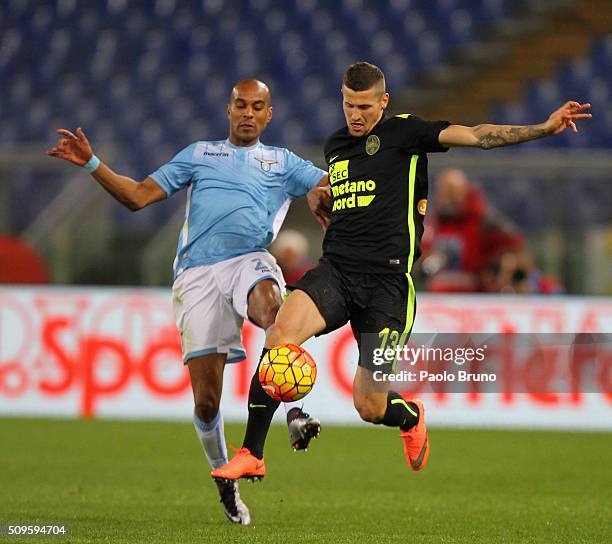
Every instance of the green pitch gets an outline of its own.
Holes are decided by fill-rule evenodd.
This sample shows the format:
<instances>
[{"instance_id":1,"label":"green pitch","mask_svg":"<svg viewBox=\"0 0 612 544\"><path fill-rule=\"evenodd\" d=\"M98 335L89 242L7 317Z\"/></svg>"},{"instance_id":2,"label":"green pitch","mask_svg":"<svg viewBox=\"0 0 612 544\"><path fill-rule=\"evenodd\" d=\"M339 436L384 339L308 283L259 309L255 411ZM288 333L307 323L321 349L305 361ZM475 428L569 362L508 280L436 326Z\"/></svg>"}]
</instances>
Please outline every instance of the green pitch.
<instances>
[{"instance_id":1,"label":"green pitch","mask_svg":"<svg viewBox=\"0 0 612 544\"><path fill-rule=\"evenodd\" d=\"M252 527L231 526L225 519L203 455L191 424L100 421L67 421L0 419L0 524L66 523L70 526L71 538L37 539L31 541L118 543L243 543L316 542L327 543L443 543L548 542L553 543L608 542L612 533L612 441L610 434L452 430L431 430L432 453L427 468L421 473L411 473L405 465L397 430L367 427L352 428L324 427L321 436L308 453L290 451L285 427L272 428L266 453L268 474L262 483L241 485L242 494L252 513ZM241 445L242 426L226 426L228 442ZM12 538L10 542L26 542L24 538Z\"/></svg>"}]
</instances>

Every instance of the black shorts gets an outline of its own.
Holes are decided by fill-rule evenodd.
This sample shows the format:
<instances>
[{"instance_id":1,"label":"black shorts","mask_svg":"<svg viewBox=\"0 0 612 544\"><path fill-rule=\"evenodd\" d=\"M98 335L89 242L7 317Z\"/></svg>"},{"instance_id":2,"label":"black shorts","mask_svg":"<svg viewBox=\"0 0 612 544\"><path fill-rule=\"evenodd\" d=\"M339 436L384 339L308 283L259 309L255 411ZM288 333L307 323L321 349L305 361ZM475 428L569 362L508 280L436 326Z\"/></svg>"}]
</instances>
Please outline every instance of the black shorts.
<instances>
[{"instance_id":1,"label":"black shorts","mask_svg":"<svg viewBox=\"0 0 612 544\"><path fill-rule=\"evenodd\" d=\"M289 290L301 289L313 300L326 323L326 329L319 334L326 334L341 327L349 321L355 338L359 347L359 365L371 370L391 371L394 367L394 359L381 361L382 350L392 349L407 342L412 326L416 310L416 303L414 287L409 274L380 274L349 272L343 271L332 264L328 259L322 258L317 267L309 271L299 280L287 286Z\"/></svg>"}]
</instances>

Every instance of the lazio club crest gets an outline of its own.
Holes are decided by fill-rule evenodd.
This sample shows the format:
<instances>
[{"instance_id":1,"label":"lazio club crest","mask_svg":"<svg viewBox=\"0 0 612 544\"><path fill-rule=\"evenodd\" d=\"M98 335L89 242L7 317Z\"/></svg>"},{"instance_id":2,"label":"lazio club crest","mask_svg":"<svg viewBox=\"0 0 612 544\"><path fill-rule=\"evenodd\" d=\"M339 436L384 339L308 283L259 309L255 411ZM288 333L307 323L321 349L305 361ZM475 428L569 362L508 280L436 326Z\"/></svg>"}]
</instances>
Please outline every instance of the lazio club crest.
<instances>
[{"instance_id":1,"label":"lazio club crest","mask_svg":"<svg viewBox=\"0 0 612 544\"><path fill-rule=\"evenodd\" d=\"M366 141L365 150L368 155L373 155L379 150L380 146L380 139L375 135L370 135Z\"/></svg>"},{"instance_id":2,"label":"lazio club crest","mask_svg":"<svg viewBox=\"0 0 612 544\"><path fill-rule=\"evenodd\" d=\"M271 171L271 167L272 165L277 163L277 161L264 159L255 157L258 162L259 160L262 169L267 172Z\"/></svg>"}]
</instances>

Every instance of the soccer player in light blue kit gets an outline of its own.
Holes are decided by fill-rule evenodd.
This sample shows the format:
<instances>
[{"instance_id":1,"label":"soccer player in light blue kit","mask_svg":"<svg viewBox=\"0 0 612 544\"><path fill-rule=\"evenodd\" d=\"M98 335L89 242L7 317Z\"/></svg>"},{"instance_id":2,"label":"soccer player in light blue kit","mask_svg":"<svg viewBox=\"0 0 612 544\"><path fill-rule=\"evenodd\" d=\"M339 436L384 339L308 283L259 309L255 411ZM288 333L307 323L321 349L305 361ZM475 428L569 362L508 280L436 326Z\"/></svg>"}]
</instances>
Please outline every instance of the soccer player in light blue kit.
<instances>
[{"instance_id":1,"label":"soccer player in light blue kit","mask_svg":"<svg viewBox=\"0 0 612 544\"><path fill-rule=\"evenodd\" d=\"M182 190L187 189L186 218L180 234L174 267L173 306L177 325L182 338L183 360L189 369L194 397L194 426L210 465L214 470L228 462L222 418L219 408L224 364L242 361L246 356L241 337L242 322L246 318L265 330L273 324L284 294L282 274L274 258L265 249L277 234L293 199L306 195L312 212L323 226L327 225L329 194L323 186L327 184L327 174L286 149L263 145L258 139L272 117L270 90L259 80L244 80L234 85L227 110L230 132L228 140L195 142L141 182L116 173L96 157L83 131L79 127L75 134L63 128L57 131L62 137L47 154L71 162L87 170L104 189L133 212ZM310 440L320 432L320 422L302 411L302 404L286 403L291 445L296 449L306 449ZM234 523L250 524L250 512L240 497L237 482L217 482L226 517ZM257 409L257 404L249 403L249 413Z\"/></svg>"}]
</instances>

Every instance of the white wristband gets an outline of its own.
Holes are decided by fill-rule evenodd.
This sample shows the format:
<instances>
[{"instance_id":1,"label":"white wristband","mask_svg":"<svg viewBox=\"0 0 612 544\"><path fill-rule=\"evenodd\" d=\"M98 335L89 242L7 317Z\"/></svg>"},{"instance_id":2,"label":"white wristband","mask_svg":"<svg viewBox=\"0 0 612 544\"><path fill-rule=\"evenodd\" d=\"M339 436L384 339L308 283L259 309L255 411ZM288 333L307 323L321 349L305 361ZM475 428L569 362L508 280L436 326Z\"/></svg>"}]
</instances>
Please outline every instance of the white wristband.
<instances>
[{"instance_id":1,"label":"white wristband","mask_svg":"<svg viewBox=\"0 0 612 544\"><path fill-rule=\"evenodd\" d=\"M100 160L94 153L90 159L83 167L87 172L91 174L92 173L100 166Z\"/></svg>"}]
</instances>

